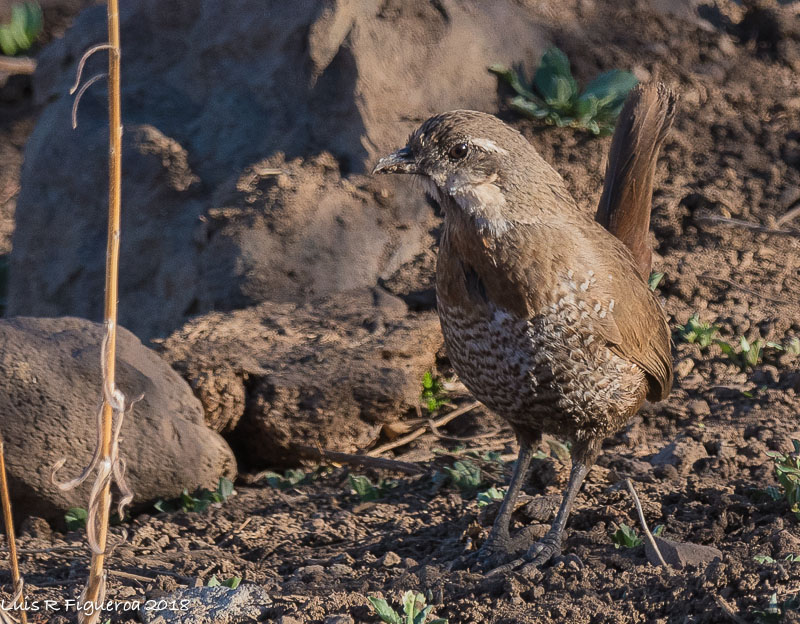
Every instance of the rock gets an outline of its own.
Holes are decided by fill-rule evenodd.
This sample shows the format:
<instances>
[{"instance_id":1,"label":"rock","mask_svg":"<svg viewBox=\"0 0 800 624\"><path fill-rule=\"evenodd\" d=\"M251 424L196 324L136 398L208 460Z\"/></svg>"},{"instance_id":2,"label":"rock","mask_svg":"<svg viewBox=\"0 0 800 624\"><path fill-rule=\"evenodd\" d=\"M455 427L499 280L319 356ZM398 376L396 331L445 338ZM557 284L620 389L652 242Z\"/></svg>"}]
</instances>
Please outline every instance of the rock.
<instances>
[{"instance_id":1,"label":"rock","mask_svg":"<svg viewBox=\"0 0 800 624\"><path fill-rule=\"evenodd\" d=\"M701 418L712 415L708 402L701 399L688 400L687 407L689 413L696 418Z\"/></svg>"},{"instance_id":2,"label":"rock","mask_svg":"<svg viewBox=\"0 0 800 624\"><path fill-rule=\"evenodd\" d=\"M50 482L51 467L62 458L68 459L58 478L67 479L78 474L91 458L96 438L96 416L100 395L101 325L77 318L40 319L16 318L0 320L0 340L4 346L0 362L0 414L14 511L21 516L36 515L49 520L63 521L64 510L74 506L86 507L92 479L77 489L64 493ZM222 438L204 425L201 405L193 395L189 386L154 352L144 347L137 338L122 327L118 330L117 386L129 397L144 396L125 417L121 435L121 455L127 459L127 479L138 503L178 496L184 487L192 490L200 486L215 487L220 476L235 477L235 458Z\"/></svg>"},{"instance_id":3,"label":"rock","mask_svg":"<svg viewBox=\"0 0 800 624\"><path fill-rule=\"evenodd\" d=\"M245 622L263 621L272 602L268 593L261 586L246 584L233 589L222 586L209 587L205 586L178 590L168 595L159 598L159 602L165 602L169 605L187 604L187 609L141 610L140 614L144 624L241 624Z\"/></svg>"},{"instance_id":4,"label":"rock","mask_svg":"<svg viewBox=\"0 0 800 624\"><path fill-rule=\"evenodd\" d=\"M662 556L667 564L681 569L688 565L699 566L705 566L716 560L722 560L722 552L715 547L696 544L679 542L655 536L653 537ZM652 565L660 565L660 561L648 540L645 540L645 549L648 560Z\"/></svg>"},{"instance_id":5,"label":"rock","mask_svg":"<svg viewBox=\"0 0 800 624\"><path fill-rule=\"evenodd\" d=\"M52 537L52 529L47 521L43 518L35 516L30 516L24 519L20 527L20 535L39 539L50 540Z\"/></svg>"},{"instance_id":6,"label":"rock","mask_svg":"<svg viewBox=\"0 0 800 624\"><path fill-rule=\"evenodd\" d=\"M335 615L327 616L323 622L323 624L354 624L354 620L351 616L344 614Z\"/></svg>"},{"instance_id":7,"label":"rock","mask_svg":"<svg viewBox=\"0 0 800 624\"><path fill-rule=\"evenodd\" d=\"M392 2L204 0L167 3L145 0L121 6L121 24L126 61L123 65L123 216L121 246L120 322L142 338L166 336L192 316L213 310L239 308L267 300L304 302L320 295L386 282L394 292L431 307L430 230L437 222L423 194L411 192L411 180L365 177L378 156L399 146L412 128L431 114L454 108L498 110L497 78L485 69L489 63L522 64L528 74L549 42L533 11L514 0L432 3L427 0ZM86 49L107 37L105 9L95 6L79 15L72 28L40 53L33 97L44 108L26 148L9 271L9 313L15 315L77 315L100 320L105 250L107 167L105 93L99 84L85 93L79 107L77 132L70 129L71 86L77 61ZM100 54L90 59L84 76L91 76L104 65Z\"/></svg>"},{"instance_id":8,"label":"rock","mask_svg":"<svg viewBox=\"0 0 800 624\"><path fill-rule=\"evenodd\" d=\"M382 423L398 420L418 404L423 373L433 368L442 339L435 312L409 314L404 303L379 289L363 289L324 298L310 304L268 303L229 313L213 313L197 318L169 337L161 347L163 356L191 383L209 413L214 413L214 427L228 432L227 436L236 449L238 458L255 466L294 465L300 459L292 446L299 444L351 452L368 445L378 434ZM227 402L218 389L236 387L244 402Z\"/></svg>"},{"instance_id":9,"label":"rock","mask_svg":"<svg viewBox=\"0 0 800 624\"><path fill-rule=\"evenodd\" d=\"M395 566L401 563L402 559L395 553L391 551L388 551L378 560L378 564L384 567L390 567Z\"/></svg>"},{"instance_id":10,"label":"rock","mask_svg":"<svg viewBox=\"0 0 800 624\"><path fill-rule=\"evenodd\" d=\"M685 436L679 436L678 438L666 446L650 459L650 463L654 466L658 466L666 464L674 466L680 475L684 476L690 472L695 462L700 459L708 457L708 453L703 444Z\"/></svg>"}]
</instances>

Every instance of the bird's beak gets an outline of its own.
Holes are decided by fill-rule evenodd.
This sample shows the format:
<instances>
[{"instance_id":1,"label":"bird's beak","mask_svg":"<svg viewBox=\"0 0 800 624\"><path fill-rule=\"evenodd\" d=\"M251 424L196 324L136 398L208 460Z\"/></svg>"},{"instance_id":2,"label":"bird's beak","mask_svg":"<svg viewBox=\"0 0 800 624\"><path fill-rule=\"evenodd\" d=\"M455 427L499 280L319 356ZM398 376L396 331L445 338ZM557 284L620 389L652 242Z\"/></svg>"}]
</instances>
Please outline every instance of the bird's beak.
<instances>
[{"instance_id":1,"label":"bird's beak","mask_svg":"<svg viewBox=\"0 0 800 624\"><path fill-rule=\"evenodd\" d=\"M373 174L380 173L398 173L413 174L418 173L417 164L409 147L404 147L380 159L372 171Z\"/></svg>"}]
</instances>

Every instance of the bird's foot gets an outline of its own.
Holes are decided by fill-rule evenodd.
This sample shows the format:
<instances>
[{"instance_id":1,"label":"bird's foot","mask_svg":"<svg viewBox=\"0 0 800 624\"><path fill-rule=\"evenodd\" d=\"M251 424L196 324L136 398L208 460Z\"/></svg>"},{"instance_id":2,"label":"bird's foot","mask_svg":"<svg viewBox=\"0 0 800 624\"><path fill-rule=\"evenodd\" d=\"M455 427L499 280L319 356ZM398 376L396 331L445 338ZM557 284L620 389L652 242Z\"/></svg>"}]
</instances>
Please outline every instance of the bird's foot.
<instances>
[{"instance_id":1,"label":"bird's foot","mask_svg":"<svg viewBox=\"0 0 800 624\"><path fill-rule=\"evenodd\" d=\"M505 564L494 568L487 572L486 576L496 576L514 571L523 575L546 564L547 562L561 554L561 535L548 533L539 541L534 543L528 550L524 557L518 558Z\"/></svg>"},{"instance_id":2,"label":"bird's foot","mask_svg":"<svg viewBox=\"0 0 800 624\"><path fill-rule=\"evenodd\" d=\"M513 537L507 533L492 532L487 539L478 550L464 554L452 564L451 569L474 569L485 572L493 569L519 557L534 543L536 538L530 534L532 527L525 527L516 533Z\"/></svg>"}]
</instances>

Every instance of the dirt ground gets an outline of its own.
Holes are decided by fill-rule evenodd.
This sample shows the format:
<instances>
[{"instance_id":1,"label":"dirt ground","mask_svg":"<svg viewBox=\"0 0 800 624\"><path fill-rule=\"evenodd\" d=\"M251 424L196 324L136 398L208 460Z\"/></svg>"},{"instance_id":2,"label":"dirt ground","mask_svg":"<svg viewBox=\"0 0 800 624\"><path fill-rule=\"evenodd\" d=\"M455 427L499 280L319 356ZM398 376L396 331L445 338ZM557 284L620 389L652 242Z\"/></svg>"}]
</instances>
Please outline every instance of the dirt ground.
<instances>
[{"instance_id":1,"label":"dirt ground","mask_svg":"<svg viewBox=\"0 0 800 624\"><path fill-rule=\"evenodd\" d=\"M496 504L480 509L474 493L463 493L433 476L458 458L470 457L484 468L485 488L507 484L515 448L509 429L490 415L476 409L384 456L420 463L426 472L414 477L359 468L305 465L306 481L285 489L271 487L262 476L246 475L237 484L237 495L203 513L148 511L123 524L129 539L112 554L109 568L129 575L109 578L110 598L156 597L182 586L235 576L263 586L274 600L264 621L303 622L377 622L366 597L383 596L396 605L405 590L425 592L437 615L452 622L667 623L800 621L800 563L785 560L800 553L800 523L784 501L774 501L765 490L777 484L768 451L790 451L792 438L800 439L800 375L797 356L768 349L761 364L743 372L714 345L704 352L675 334L675 388L666 402L646 406L627 428L606 442L599 464L591 471L568 525L565 552L580 556L583 568L561 560L526 579L513 574L495 579L450 567L467 550L476 548L486 536ZM611 67L633 68L641 79L660 79L676 86L681 95L680 111L659 165L652 223L657 252L653 268L666 273L659 289L673 329L694 314L721 326L721 337L733 342L743 335L783 343L800 336L800 218L779 220L800 202L800 45L793 22L776 12L758 13L721 2L700 8L707 21L696 26L628 4L614 11L591 2L566 2L546 26L572 61L581 82ZM21 564L32 600L78 595L84 581L86 561L81 533L53 533L39 522L23 526ZM499 115L519 128L563 175L578 200L590 210L599 198L608 139L598 140L569 129L542 128L503 109ZM616 549L609 536L621 522L638 527L634 505L619 479L633 479L650 526L663 525L665 538L718 547L724 558L707 566L665 569L649 565L642 547ZM3 88L0 106L16 112L0 122L2 236L13 228L11 217L19 152L36 112L25 112L27 91L15 81ZM531 497L558 495L566 480L567 466L544 445L526 490ZM349 488L347 473L398 481L379 501L362 502ZM673 442L676 449L667 463L656 466L649 460ZM66 622L64 614L31 614L34 622ZM522 509L515 519L517 527L533 522ZM111 622L138 621L131 615L113 614ZM774 593L781 612L767 612ZM484 454L499 451L502 465ZM7 590L8 572L0 574Z\"/></svg>"}]
</instances>

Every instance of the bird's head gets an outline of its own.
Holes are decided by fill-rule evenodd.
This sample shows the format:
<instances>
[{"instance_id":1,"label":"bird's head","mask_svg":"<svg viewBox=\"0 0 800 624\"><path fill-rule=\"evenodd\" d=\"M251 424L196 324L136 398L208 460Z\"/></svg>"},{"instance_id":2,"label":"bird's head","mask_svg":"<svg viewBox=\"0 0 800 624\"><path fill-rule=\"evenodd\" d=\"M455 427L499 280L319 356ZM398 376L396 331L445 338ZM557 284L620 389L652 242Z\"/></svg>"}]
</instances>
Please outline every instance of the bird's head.
<instances>
[{"instance_id":1,"label":"bird's head","mask_svg":"<svg viewBox=\"0 0 800 624\"><path fill-rule=\"evenodd\" d=\"M504 229L507 219L514 217L520 202L512 201L514 197L529 190L532 173L536 171L537 161L544 163L533 148L521 134L492 115L475 111L457 110L431 117L412 133L404 147L381 159L374 168L373 173L400 173L420 176L433 196L440 201L447 213L450 208L458 209L494 230Z\"/></svg>"}]
</instances>

